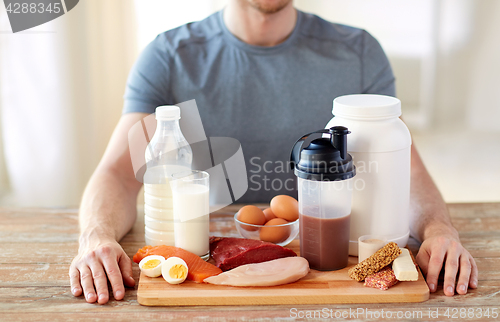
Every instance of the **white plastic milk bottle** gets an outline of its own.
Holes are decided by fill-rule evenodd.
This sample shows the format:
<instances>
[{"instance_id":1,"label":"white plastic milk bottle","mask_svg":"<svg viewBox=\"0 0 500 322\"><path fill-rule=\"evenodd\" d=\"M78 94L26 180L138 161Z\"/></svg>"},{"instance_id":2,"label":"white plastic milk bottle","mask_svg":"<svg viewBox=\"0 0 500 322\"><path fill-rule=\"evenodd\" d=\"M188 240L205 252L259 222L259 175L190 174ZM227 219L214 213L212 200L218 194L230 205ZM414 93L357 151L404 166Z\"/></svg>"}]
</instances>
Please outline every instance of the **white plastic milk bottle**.
<instances>
[{"instance_id":1,"label":"white plastic milk bottle","mask_svg":"<svg viewBox=\"0 0 500 322\"><path fill-rule=\"evenodd\" d=\"M332 118L326 127L341 126L347 127L351 132L349 139L348 152L353 158L357 173L354 182L350 230L349 255L358 256L358 237L365 235L383 235L390 241L396 242L400 247L406 246L409 236L410 215L409 211L411 138L408 128L399 117L401 113L401 103L399 99L392 97L380 95L359 94L342 96L336 98L333 103Z\"/></svg>"},{"instance_id":2,"label":"white plastic milk bottle","mask_svg":"<svg viewBox=\"0 0 500 322\"><path fill-rule=\"evenodd\" d=\"M169 183L169 179L172 174L191 170L193 154L190 146L184 137L179 126L180 110L178 106L161 106L156 108L155 116L157 121L157 125L155 133L146 149L145 156L147 168L144 178L144 196L145 204L144 208L145 216L145 241L147 245L157 246L158 245L166 245L175 246L174 227L174 221L172 191Z\"/></svg>"}]
</instances>

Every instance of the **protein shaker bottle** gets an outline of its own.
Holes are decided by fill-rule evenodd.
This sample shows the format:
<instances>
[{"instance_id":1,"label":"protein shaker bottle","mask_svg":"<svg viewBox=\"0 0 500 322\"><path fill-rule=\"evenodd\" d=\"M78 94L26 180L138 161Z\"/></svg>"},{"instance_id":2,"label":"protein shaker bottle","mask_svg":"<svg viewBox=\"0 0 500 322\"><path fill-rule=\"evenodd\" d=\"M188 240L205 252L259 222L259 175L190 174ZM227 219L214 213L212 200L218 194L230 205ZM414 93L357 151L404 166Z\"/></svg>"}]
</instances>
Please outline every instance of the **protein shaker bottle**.
<instances>
[{"instance_id":1,"label":"protein shaker bottle","mask_svg":"<svg viewBox=\"0 0 500 322\"><path fill-rule=\"evenodd\" d=\"M298 178L298 191L300 234L300 250L301 256L307 259L311 268L319 270L337 270L346 267L348 263L349 249L350 219L352 195L352 181L356 171L351 157L347 152L347 134L350 133L346 127L337 126L329 129L319 130L302 136L294 145L291 155L291 167ZM324 137L312 140L306 148L302 147L311 134L328 134L330 138Z\"/></svg>"}]
</instances>

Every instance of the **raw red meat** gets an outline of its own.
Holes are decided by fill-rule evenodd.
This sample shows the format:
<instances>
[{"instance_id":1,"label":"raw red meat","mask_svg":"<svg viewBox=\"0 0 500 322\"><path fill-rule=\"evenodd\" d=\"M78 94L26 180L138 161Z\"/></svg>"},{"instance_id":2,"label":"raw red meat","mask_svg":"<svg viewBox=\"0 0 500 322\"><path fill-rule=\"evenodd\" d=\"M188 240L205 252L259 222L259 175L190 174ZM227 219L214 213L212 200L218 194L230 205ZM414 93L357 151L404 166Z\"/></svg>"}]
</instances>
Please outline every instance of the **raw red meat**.
<instances>
[{"instance_id":1,"label":"raw red meat","mask_svg":"<svg viewBox=\"0 0 500 322\"><path fill-rule=\"evenodd\" d=\"M210 252L212 257L215 261L215 265L223 271L229 270L239 266L247 264L264 262L280 258L297 256L297 254L293 251L284 247L267 242L249 239L237 238L211 237L210 240Z\"/></svg>"}]
</instances>

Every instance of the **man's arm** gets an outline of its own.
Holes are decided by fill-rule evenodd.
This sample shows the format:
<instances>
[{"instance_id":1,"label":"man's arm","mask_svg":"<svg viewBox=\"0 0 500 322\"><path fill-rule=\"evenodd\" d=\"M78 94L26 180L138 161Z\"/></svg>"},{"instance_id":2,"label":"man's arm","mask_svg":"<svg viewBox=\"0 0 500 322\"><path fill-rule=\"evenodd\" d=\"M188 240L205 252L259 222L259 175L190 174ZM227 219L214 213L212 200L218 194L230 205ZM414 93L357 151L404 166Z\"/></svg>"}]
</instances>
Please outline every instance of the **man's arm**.
<instances>
[{"instance_id":1,"label":"man's arm","mask_svg":"<svg viewBox=\"0 0 500 322\"><path fill-rule=\"evenodd\" d=\"M137 122L148 114L142 113L130 113L122 116L112 136L102 159L87 185L82 199L79 214L80 234L78 255L74 258L69 271L72 293L75 297L84 294L87 302L91 303L96 302L103 304L107 302L109 298L107 280L110 281L115 299L122 300L125 294L124 283L128 286L134 286L135 282L132 276L132 267L131 260L117 242L132 228L136 218L136 199L142 184L135 179L128 147L128 130Z\"/></svg>"},{"instance_id":2,"label":"man's arm","mask_svg":"<svg viewBox=\"0 0 500 322\"><path fill-rule=\"evenodd\" d=\"M416 259L424 273L431 292L436 291L439 274L444 264L445 270L443 290L447 296L453 296L455 288L459 294L466 294L468 286L476 289L478 281L478 271L475 261L468 251L461 245L458 232L453 226L445 203L440 193L432 180L414 146L412 146L411 169L411 205L413 222L411 223L412 235L420 239L422 243ZM458 283L455 282L459 271Z\"/></svg>"}]
</instances>

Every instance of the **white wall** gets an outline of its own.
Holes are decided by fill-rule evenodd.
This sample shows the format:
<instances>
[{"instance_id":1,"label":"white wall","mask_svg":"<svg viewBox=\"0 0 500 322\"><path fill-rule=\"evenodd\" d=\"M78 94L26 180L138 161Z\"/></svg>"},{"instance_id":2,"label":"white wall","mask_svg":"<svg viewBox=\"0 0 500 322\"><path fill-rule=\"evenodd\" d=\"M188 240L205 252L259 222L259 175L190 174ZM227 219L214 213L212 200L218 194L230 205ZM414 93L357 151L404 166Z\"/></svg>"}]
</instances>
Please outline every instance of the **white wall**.
<instances>
[{"instance_id":1,"label":"white wall","mask_svg":"<svg viewBox=\"0 0 500 322\"><path fill-rule=\"evenodd\" d=\"M140 51L161 32L177 27L190 22L201 20L214 12L222 9L228 1L226 0L135 0L135 6L138 24L138 47Z\"/></svg>"},{"instance_id":2,"label":"white wall","mask_svg":"<svg viewBox=\"0 0 500 322\"><path fill-rule=\"evenodd\" d=\"M7 31L0 33L0 89L1 135L6 172L2 172L0 161L0 179L6 174L9 185L0 198L0 205L43 206L75 206L79 204L84 187L104 152L112 132L120 117L123 104L122 98L128 73L136 57L135 13L133 9L133 0L83 0L71 11L59 18L24 32L13 34ZM0 27L9 29L6 15L0 11Z\"/></svg>"}]
</instances>

